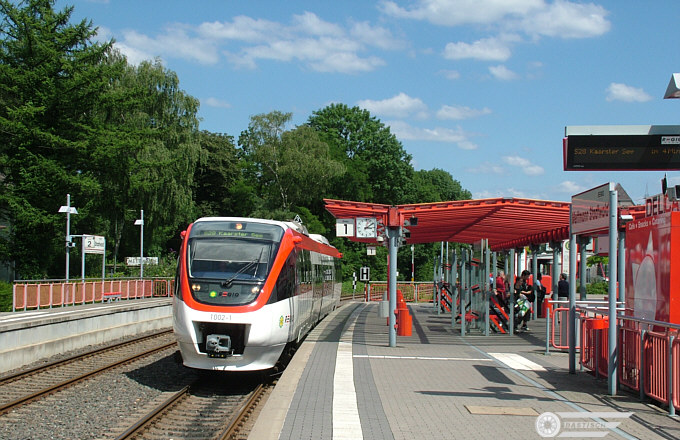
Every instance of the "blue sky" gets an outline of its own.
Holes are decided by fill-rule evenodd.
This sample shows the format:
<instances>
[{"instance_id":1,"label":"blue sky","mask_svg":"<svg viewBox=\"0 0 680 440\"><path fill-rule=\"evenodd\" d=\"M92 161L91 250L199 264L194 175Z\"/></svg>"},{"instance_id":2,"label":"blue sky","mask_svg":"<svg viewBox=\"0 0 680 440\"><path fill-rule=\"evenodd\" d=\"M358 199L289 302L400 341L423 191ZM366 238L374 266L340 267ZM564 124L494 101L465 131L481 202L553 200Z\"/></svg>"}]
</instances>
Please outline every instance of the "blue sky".
<instances>
[{"instance_id":1,"label":"blue sky","mask_svg":"<svg viewBox=\"0 0 680 440\"><path fill-rule=\"evenodd\" d=\"M181 88L201 101L201 129L236 136L247 127L251 115L277 110L294 113L293 124L303 124L312 112L335 102L366 108L390 128L412 156L415 169L441 168L449 172L478 198L507 196L569 201L572 195L610 181L621 183L635 201L642 204L645 194L659 194L663 172L563 172L562 141L566 125L680 125L680 100L662 100L672 73L680 71L680 25L680 3L676 0L643 2L628 0L595 1L535 0L291 1L59 0L56 6L74 5L73 19L90 18L104 39L115 38L117 48L133 63L156 57L179 76ZM680 172L668 172L670 184L680 184Z\"/></svg>"}]
</instances>

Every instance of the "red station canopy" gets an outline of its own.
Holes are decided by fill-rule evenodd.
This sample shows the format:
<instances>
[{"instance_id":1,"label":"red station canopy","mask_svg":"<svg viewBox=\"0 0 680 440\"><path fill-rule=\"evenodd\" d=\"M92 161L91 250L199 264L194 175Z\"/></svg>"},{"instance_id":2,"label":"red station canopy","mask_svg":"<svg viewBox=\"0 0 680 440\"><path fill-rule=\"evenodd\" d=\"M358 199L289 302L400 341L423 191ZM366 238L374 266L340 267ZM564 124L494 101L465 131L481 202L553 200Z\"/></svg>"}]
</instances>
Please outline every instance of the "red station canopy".
<instances>
[{"instance_id":1,"label":"red station canopy","mask_svg":"<svg viewBox=\"0 0 680 440\"><path fill-rule=\"evenodd\" d=\"M375 217L386 226L403 226L406 220L417 218L417 226L407 226L411 236L406 238L407 243L449 242L472 243L488 238L491 249L500 250L522 247L528 245L569 239L569 219L570 203L516 198L493 198L491 199L468 200L391 206L380 204L325 199L326 209L337 219L351 219L359 217ZM351 240L370 243L376 240L347 237Z\"/></svg>"}]
</instances>

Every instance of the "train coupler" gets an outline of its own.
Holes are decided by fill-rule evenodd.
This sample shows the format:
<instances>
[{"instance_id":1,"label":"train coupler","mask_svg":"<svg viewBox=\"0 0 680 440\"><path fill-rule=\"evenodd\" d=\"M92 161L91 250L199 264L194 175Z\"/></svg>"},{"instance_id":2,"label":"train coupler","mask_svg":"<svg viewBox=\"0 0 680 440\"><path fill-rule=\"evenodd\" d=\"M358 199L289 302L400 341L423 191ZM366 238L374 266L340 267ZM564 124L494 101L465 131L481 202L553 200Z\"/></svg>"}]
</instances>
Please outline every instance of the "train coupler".
<instances>
[{"instance_id":1,"label":"train coupler","mask_svg":"<svg viewBox=\"0 0 680 440\"><path fill-rule=\"evenodd\" d=\"M231 340L230 336L224 335L219 335L213 334L207 336L206 341L206 346L207 356L210 358L225 358L232 355L233 351L231 347Z\"/></svg>"}]
</instances>

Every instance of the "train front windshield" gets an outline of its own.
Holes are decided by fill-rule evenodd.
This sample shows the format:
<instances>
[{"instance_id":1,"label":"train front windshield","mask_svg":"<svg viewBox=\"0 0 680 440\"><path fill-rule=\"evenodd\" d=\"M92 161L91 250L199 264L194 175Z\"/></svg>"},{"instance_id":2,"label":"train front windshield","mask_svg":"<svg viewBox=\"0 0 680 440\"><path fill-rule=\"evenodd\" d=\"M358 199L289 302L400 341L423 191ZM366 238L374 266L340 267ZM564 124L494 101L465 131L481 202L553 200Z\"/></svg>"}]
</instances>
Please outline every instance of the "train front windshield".
<instances>
[{"instance_id":1,"label":"train front windshield","mask_svg":"<svg viewBox=\"0 0 680 440\"><path fill-rule=\"evenodd\" d=\"M190 288L194 299L202 303L216 305L242 305L250 303L256 299L262 288L269 272L284 231L281 226L250 222L218 221L196 222L190 232L187 250L187 264Z\"/></svg>"}]
</instances>

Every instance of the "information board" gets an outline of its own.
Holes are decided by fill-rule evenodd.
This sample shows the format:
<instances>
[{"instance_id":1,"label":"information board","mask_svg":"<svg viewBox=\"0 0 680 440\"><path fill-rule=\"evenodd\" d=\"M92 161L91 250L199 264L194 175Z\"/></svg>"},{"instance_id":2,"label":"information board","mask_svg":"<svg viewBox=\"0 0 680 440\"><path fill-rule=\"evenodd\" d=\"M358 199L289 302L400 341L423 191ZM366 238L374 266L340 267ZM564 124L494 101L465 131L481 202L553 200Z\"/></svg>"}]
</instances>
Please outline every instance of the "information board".
<instances>
[{"instance_id":1,"label":"information board","mask_svg":"<svg viewBox=\"0 0 680 440\"><path fill-rule=\"evenodd\" d=\"M598 127L567 127L566 136L563 140L564 170L568 171L619 170L680 170L680 127L676 126L602 126Z\"/></svg>"},{"instance_id":2,"label":"information board","mask_svg":"<svg viewBox=\"0 0 680 440\"><path fill-rule=\"evenodd\" d=\"M87 235L83 235L82 238L83 242L82 243L84 253L95 254L104 254L106 247L106 242L105 237L101 236Z\"/></svg>"}]
</instances>

